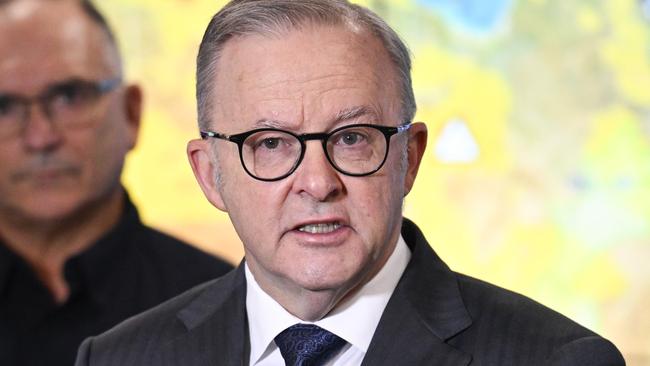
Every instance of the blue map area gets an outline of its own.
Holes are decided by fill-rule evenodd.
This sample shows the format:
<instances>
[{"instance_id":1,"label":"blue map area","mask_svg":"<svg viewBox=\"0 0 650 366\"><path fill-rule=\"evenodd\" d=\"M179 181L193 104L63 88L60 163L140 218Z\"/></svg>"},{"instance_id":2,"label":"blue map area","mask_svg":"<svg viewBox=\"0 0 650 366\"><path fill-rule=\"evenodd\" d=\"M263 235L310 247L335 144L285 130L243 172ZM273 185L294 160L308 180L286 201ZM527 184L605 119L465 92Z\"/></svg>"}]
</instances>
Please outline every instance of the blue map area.
<instances>
[{"instance_id":1,"label":"blue map area","mask_svg":"<svg viewBox=\"0 0 650 366\"><path fill-rule=\"evenodd\" d=\"M641 0L641 5L643 14L647 20L650 20L650 0Z\"/></svg>"},{"instance_id":2,"label":"blue map area","mask_svg":"<svg viewBox=\"0 0 650 366\"><path fill-rule=\"evenodd\" d=\"M513 6L514 0L418 0L419 3L439 13L450 26L464 30L479 35L488 35L496 30L510 12Z\"/></svg>"}]
</instances>

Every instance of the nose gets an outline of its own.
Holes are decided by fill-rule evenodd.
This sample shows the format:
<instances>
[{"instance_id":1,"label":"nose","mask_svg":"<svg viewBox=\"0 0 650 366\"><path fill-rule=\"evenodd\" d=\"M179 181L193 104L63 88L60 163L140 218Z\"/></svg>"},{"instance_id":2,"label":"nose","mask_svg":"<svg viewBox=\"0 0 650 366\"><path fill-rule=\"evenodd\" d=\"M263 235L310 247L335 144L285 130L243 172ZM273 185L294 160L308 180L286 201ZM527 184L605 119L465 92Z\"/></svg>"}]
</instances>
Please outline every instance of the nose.
<instances>
[{"instance_id":1,"label":"nose","mask_svg":"<svg viewBox=\"0 0 650 366\"><path fill-rule=\"evenodd\" d=\"M47 115L42 107L37 103L32 103L32 105L27 109L25 119L25 127L23 131L23 139L25 144L28 149L37 151L52 150L62 142L62 134L57 125Z\"/></svg>"},{"instance_id":2,"label":"nose","mask_svg":"<svg viewBox=\"0 0 650 366\"><path fill-rule=\"evenodd\" d=\"M332 200L338 196L343 192L344 188L343 184L338 173L329 162L321 145L318 141L308 141L305 148L304 158L294 173L293 190L297 193L318 202L323 202Z\"/></svg>"}]
</instances>

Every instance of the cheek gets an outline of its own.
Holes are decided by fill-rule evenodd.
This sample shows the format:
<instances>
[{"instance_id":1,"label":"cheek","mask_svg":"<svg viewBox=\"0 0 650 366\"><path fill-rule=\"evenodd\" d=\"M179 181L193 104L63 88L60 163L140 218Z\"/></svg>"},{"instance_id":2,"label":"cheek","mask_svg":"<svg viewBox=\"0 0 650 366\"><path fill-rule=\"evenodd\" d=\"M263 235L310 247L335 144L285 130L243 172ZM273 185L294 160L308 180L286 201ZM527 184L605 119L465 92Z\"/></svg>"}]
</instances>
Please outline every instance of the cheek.
<instances>
[{"instance_id":1,"label":"cheek","mask_svg":"<svg viewBox=\"0 0 650 366\"><path fill-rule=\"evenodd\" d=\"M224 169L221 178L221 186L218 188L234 225L241 227L241 234L245 239L259 240L260 235L272 237L279 228L287 191L284 185L277 182L267 183L255 180L247 175L238 163L222 165Z\"/></svg>"},{"instance_id":2,"label":"cheek","mask_svg":"<svg viewBox=\"0 0 650 366\"><path fill-rule=\"evenodd\" d=\"M348 184L348 194L349 204L348 209L356 229L369 240L368 235L373 236L384 231L380 227L386 225L386 216L390 213L394 199L390 198L394 195L386 181L386 177L376 176L371 177L360 178L356 185L352 184Z\"/></svg>"},{"instance_id":3,"label":"cheek","mask_svg":"<svg viewBox=\"0 0 650 366\"><path fill-rule=\"evenodd\" d=\"M22 154L20 150L17 145L9 141L0 141L0 174L5 175L6 175L13 165L17 164Z\"/></svg>"},{"instance_id":4,"label":"cheek","mask_svg":"<svg viewBox=\"0 0 650 366\"><path fill-rule=\"evenodd\" d=\"M229 150L223 149L219 151L220 160L218 164L220 172L220 185L217 186L227 207L228 211L236 210L241 211L247 215L256 215L265 216L280 211L286 199L289 185L289 179L277 182L265 182L257 180L247 174L241 164L237 150L235 149Z\"/></svg>"},{"instance_id":5,"label":"cheek","mask_svg":"<svg viewBox=\"0 0 650 366\"><path fill-rule=\"evenodd\" d=\"M92 130L87 131L81 131L69 137L69 144L74 153L74 157L82 164L86 170L99 170L103 163L104 157L108 152L109 148L106 137L96 133Z\"/></svg>"},{"instance_id":6,"label":"cheek","mask_svg":"<svg viewBox=\"0 0 650 366\"><path fill-rule=\"evenodd\" d=\"M277 249L282 237L281 221L283 202L278 199L278 195L268 189L262 189L256 184L239 180L237 183L225 179L222 193L230 219L237 233L243 244L247 258L262 263L268 263L269 261L282 260L277 258Z\"/></svg>"},{"instance_id":7,"label":"cheek","mask_svg":"<svg viewBox=\"0 0 650 366\"><path fill-rule=\"evenodd\" d=\"M386 175L386 171L382 169L378 174L355 181L350 181L348 187L350 204L348 208L355 228L362 237L366 246L371 250L375 249L379 243L384 242L392 233L392 229L401 222L403 195L403 174L397 171L397 165L388 165L384 168L392 167L392 174Z\"/></svg>"},{"instance_id":8,"label":"cheek","mask_svg":"<svg viewBox=\"0 0 650 366\"><path fill-rule=\"evenodd\" d=\"M13 144L4 142L0 142L0 195L7 197L11 197L11 195L9 194L7 185L9 184L11 174L14 172L19 163L20 158L20 153L17 149L12 149Z\"/></svg>"},{"instance_id":9,"label":"cheek","mask_svg":"<svg viewBox=\"0 0 650 366\"><path fill-rule=\"evenodd\" d=\"M349 190L349 195L351 199L356 201L356 204L368 211L366 214L371 217L379 215L382 216L390 212L394 211L397 207L401 207L401 202L403 194L403 187L404 175L402 171L399 167L397 159L389 159L380 171L368 177L357 178L351 182ZM356 183L356 187L351 185Z\"/></svg>"},{"instance_id":10,"label":"cheek","mask_svg":"<svg viewBox=\"0 0 650 366\"><path fill-rule=\"evenodd\" d=\"M97 183L112 182L120 176L124 158L128 150L128 144L126 131L124 127L119 124L119 121L114 121L109 119L99 124L97 128L79 131L75 134L70 136L70 144L74 151L75 157L84 167L85 174L89 180L95 181Z\"/></svg>"}]
</instances>

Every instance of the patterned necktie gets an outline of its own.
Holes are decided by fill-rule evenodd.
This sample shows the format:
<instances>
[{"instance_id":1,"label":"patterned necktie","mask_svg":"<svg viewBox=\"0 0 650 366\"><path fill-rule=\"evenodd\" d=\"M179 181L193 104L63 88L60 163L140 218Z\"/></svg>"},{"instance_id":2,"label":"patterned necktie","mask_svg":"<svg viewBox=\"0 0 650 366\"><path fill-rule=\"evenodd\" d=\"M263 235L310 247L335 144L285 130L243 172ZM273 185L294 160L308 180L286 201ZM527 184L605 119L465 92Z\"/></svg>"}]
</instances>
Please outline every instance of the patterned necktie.
<instances>
[{"instance_id":1,"label":"patterned necktie","mask_svg":"<svg viewBox=\"0 0 650 366\"><path fill-rule=\"evenodd\" d=\"M346 343L346 341L332 333L313 324L295 324L282 332L275 337L275 342L279 348L287 366L316 366L323 365L337 353Z\"/></svg>"}]
</instances>

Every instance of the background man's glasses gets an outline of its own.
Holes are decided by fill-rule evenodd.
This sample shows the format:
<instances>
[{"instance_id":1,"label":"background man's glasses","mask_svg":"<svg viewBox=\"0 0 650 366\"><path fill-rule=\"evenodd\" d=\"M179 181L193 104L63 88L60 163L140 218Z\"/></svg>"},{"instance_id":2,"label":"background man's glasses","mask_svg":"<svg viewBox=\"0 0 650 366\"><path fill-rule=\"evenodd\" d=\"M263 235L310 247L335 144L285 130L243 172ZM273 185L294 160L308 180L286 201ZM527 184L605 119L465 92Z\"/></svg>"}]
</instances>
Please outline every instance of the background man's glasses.
<instances>
[{"instance_id":1,"label":"background man's glasses","mask_svg":"<svg viewBox=\"0 0 650 366\"><path fill-rule=\"evenodd\" d=\"M94 122L93 114L96 110L97 103L101 96L115 89L121 82L121 78L114 78L104 80L92 81L77 79L72 79L49 86L43 93L33 97L28 97L17 95L0 93L0 138L7 138L15 136L21 133L27 124L30 114L32 104L37 104L44 115L53 123L63 129L84 127Z\"/></svg>"},{"instance_id":2,"label":"background man's glasses","mask_svg":"<svg viewBox=\"0 0 650 366\"><path fill-rule=\"evenodd\" d=\"M201 138L214 138L226 140L238 144L240 159L246 172L253 178L264 181L275 181L283 179L295 171L303 159L306 147L306 142L310 140L320 140L326 156L331 165L340 173L351 176L366 176L374 173L382 167L388 154L391 136L407 130L411 125L407 123L396 127L367 124L358 124L345 126L334 130L328 133L315 133L298 135L291 132L272 128L264 128L233 135L227 135L211 131L201 131Z\"/></svg>"}]
</instances>

